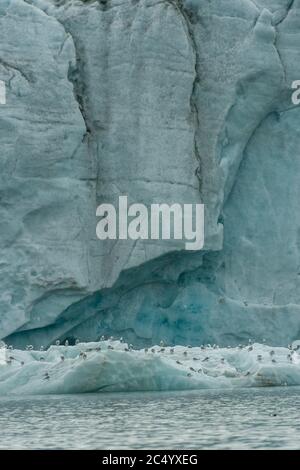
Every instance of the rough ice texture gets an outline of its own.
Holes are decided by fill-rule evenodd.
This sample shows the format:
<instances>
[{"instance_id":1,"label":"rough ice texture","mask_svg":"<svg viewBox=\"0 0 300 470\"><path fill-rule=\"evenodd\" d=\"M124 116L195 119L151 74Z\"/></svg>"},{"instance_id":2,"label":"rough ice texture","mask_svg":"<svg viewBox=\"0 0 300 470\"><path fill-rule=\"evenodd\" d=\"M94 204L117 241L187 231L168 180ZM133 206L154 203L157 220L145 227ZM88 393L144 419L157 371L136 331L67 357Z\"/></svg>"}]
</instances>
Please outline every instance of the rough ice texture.
<instances>
[{"instance_id":1,"label":"rough ice texture","mask_svg":"<svg viewBox=\"0 0 300 470\"><path fill-rule=\"evenodd\" d=\"M273 349L268 346L256 344L247 348L214 349L210 347L186 348L180 345L172 349L155 346L149 350L134 350L119 341L103 341L96 343L84 343L73 346L52 346L46 351L0 350L0 395L49 394L136 391L162 391L177 390L252 387L286 386L300 385L300 357L298 353L282 347Z\"/></svg>"},{"instance_id":2,"label":"rough ice texture","mask_svg":"<svg viewBox=\"0 0 300 470\"><path fill-rule=\"evenodd\" d=\"M300 335L300 226L299 195L300 161L299 108L291 105L291 82L299 78L300 0L108 0L86 2L69 0L0 0L0 79L7 83L7 104L0 107L1 128L0 241L0 336L21 347L29 343L48 345L56 338L79 337L85 340L97 340L102 333L121 336L136 345L152 344L162 339L170 344L235 344L253 338L282 346ZM204 203L206 207L206 249L199 253L184 253L182 244L169 242L101 242L96 239L95 207L102 202L115 202L121 194L128 194L130 202Z\"/></svg>"}]
</instances>

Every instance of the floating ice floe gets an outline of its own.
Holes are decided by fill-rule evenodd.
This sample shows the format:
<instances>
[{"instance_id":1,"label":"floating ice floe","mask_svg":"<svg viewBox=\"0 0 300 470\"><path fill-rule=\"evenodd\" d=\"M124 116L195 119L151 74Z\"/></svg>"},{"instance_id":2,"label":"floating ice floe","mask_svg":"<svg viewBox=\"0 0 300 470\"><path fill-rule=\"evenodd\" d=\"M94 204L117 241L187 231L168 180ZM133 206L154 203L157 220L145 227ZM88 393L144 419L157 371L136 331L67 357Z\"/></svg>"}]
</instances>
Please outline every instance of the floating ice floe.
<instances>
[{"instance_id":1,"label":"floating ice floe","mask_svg":"<svg viewBox=\"0 0 300 470\"><path fill-rule=\"evenodd\" d=\"M73 346L65 345L55 345L46 350L35 351L31 346L24 350L18 350L5 346L0 349L0 395L13 394L19 395L32 394L63 394L96 392L143 391L158 391L219 388L257 387L292 385L300 385L300 355L296 350L280 347L273 348L262 344L251 344L234 348L221 348L208 346L194 347L178 346L174 347L154 346L148 349L136 350L121 341L108 340L89 343L80 343Z\"/></svg>"}]
</instances>

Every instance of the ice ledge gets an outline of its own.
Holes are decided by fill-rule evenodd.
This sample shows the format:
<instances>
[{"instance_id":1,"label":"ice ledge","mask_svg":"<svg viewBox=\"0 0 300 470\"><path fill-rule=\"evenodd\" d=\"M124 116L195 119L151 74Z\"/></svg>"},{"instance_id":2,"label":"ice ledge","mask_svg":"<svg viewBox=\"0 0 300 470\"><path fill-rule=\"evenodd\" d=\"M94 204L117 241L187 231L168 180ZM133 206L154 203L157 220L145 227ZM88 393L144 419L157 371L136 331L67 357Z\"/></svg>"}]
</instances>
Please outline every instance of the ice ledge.
<instances>
[{"instance_id":1,"label":"ice ledge","mask_svg":"<svg viewBox=\"0 0 300 470\"><path fill-rule=\"evenodd\" d=\"M26 350L0 349L0 395L58 394L143 391L158 391L218 388L231 388L300 385L300 356L297 351L298 344L294 346L296 350L285 348L272 348L266 345L256 344L234 348L220 348L216 346L186 347L179 346L171 348L162 345L142 350L135 350L126 344L112 339L95 343L83 343L72 346L52 346L46 351Z\"/></svg>"}]
</instances>

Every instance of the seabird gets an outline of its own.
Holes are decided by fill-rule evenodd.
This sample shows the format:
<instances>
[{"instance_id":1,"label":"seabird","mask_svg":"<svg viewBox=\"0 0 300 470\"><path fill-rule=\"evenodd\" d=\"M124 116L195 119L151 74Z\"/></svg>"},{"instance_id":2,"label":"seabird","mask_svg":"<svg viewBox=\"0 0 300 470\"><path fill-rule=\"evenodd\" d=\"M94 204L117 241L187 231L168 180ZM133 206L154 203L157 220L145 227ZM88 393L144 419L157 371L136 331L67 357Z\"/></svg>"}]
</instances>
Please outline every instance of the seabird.
<instances>
[{"instance_id":1,"label":"seabird","mask_svg":"<svg viewBox=\"0 0 300 470\"><path fill-rule=\"evenodd\" d=\"M174 354L174 348L171 348L170 351L171 354Z\"/></svg>"},{"instance_id":2,"label":"seabird","mask_svg":"<svg viewBox=\"0 0 300 470\"><path fill-rule=\"evenodd\" d=\"M41 356L40 359L40 361L44 361L45 360L43 356Z\"/></svg>"},{"instance_id":3,"label":"seabird","mask_svg":"<svg viewBox=\"0 0 300 470\"><path fill-rule=\"evenodd\" d=\"M187 356L188 352L187 354L187 351L184 351L183 354L185 356Z\"/></svg>"},{"instance_id":4,"label":"seabird","mask_svg":"<svg viewBox=\"0 0 300 470\"><path fill-rule=\"evenodd\" d=\"M87 354L85 353L84 352L82 356L84 360L87 359Z\"/></svg>"},{"instance_id":5,"label":"seabird","mask_svg":"<svg viewBox=\"0 0 300 470\"><path fill-rule=\"evenodd\" d=\"M192 367L190 367L190 370L194 372L196 372L196 370Z\"/></svg>"},{"instance_id":6,"label":"seabird","mask_svg":"<svg viewBox=\"0 0 300 470\"><path fill-rule=\"evenodd\" d=\"M272 363L276 363L277 362L273 357L272 362Z\"/></svg>"},{"instance_id":7,"label":"seabird","mask_svg":"<svg viewBox=\"0 0 300 470\"><path fill-rule=\"evenodd\" d=\"M199 361L201 359L194 357L193 358L194 361Z\"/></svg>"},{"instance_id":8,"label":"seabird","mask_svg":"<svg viewBox=\"0 0 300 470\"><path fill-rule=\"evenodd\" d=\"M258 355L257 358L258 361L261 361L262 360L262 356L260 355Z\"/></svg>"},{"instance_id":9,"label":"seabird","mask_svg":"<svg viewBox=\"0 0 300 470\"><path fill-rule=\"evenodd\" d=\"M187 377L191 378L189 377L192 377L192 374L190 373L188 373L187 376Z\"/></svg>"},{"instance_id":10,"label":"seabird","mask_svg":"<svg viewBox=\"0 0 300 470\"><path fill-rule=\"evenodd\" d=\"M55 341L56 346L59 346L60 344L60 340L56 340L56 343Z\"/></svg>"},{"instance_id":11,"label":"seabird","mask_svg":"<svg viewBox=\"0 0 300 470\"><path fill-rule=\"evenodd\" d=\"M193 347L190 345L188 345L187 348L191 349Z\"/></svg>"},{"instance_id":12,"label":"seabird","mask_svg":"<svg viewBox=\"0 0 300 470\"><path fill-rule=\"evenodd\" d=\"M253 351L253 346L250 346L248 349L249 352Z\"/></svg>"},{"instance_id":13,"label":"seabird","mask_svg":"<svg viewBox=\"0 0 300 470\"><path fill-rule=\"evenodd\" d=\"M13 350L13 346L11 345L9 345L8 349L11 350Z\"/></svg>"},{"instance_id":14,"label":"seabird","mask_svg":"<svg viewBox=\"0 0 300 470\"><path fill-rule=\"evenodd\" d=\"M176 362L178 365L182 365L182 363L180 361L176 360Z\"/></svg>"},{"instance_id":15,"label":"seabird","mask_svg":"<svg viewBox=\"0 0 300 470\"><path fill-rule=\"evenodd\" d=\"M208 356L204 358L202 362L205 362L209 360L209 357Z\"/></svg>"},{"instance_id":16,"label":"seabird","mask_svg":"<svg viewBox=\"0 0 300 470\"><path fill-rule=\"evenodd\" d=\"M65 346L69 346L69 341L67 339L65 342Z\"/></svg>"},{"instance_id":17,"label":"seabird","mask_svg":"<svg viewBox=\"0 0 300 470\"><path fill-rule=\"evenodd\" d=\"M164 352L165 350L165 348L161 348L160 351L160 352Z\"/></svg>"},{"instance_id":18,"label":"seabird","mask_svg":"<svg viewBox=\"0 0 300 470\"><path fill-rule=\"evenodd\" d=\"M46 380L50 379L49 373L47 372L45 372L44 377L45 381Z\"/></svg>"},{"instance_id":19,"label":"seabird","mask_svg":"<svg viewBox=\"0 0 300 470\"><path fill-rule=\"evenodd\" d=\"M41 346L40 349L40 351L44 351L44 346Z\"/></svg>"},{"instance_id":20,"label":"seabird","mask_svg":"<svg viewBox=\"0 0 300 470\"><path fill-rule=\"evenodd\" d=\"M124 349L125 352L129 352L129 349L127 348Z\"/></svg>"},{"instance_id":21,"label":"seabird","mask_svg":"<svg viewBox=\"0 0 300 470\"><path fill-rule=\"evenodd\" d=\"M152 353L155 353L155 349L153 347L151 350Z\"/></svg>"},{"instance_id":22,"label":"seabird","mask_svg":"<svg viewBox=\"0 0 300 470\"><path fill-rule=\"evenodd\" d=\"M108 344L108 349L113 350L115 348L113 346L109 345Z\"/></svg>"},{"instance_id":23,"label":"seabird","mask_svg":"<svg viewBox=\"0 0 300 470\"><path fill-rule=\"evenodd\" d=\"M162 339L160 342L160 346L163 347L164 345L164 341Z\"/></svg>"},{"instance_id":24,"label":"seabird","mask_svg":"<svg viewBox=\"0 0 300 470\"><path fill-rule=\"evenodd\" d=\"M65 359L64 355L61 355L62 356L60 356L62 363Z\"/></svg>"},{"instance_id":25,"label":"seabird","mask_svg":"<svg viewBox=\"0 0 300 470\"><path fill-rule=\"evenodd\" d=\"M225 363L225 359L223 358L221 358L221 363L224 364Z\"/></svg>"},{"instance_id":26,"label":"seabird","mask_svg":"<svg viewBox=\"0 0 300 470\"><path fill-rule=\"evenodd\" d=\"M96 350L97 352L101 351L101 347L97 347Z\"/></svg>"},{"instance_id":27,"label":"seabird","mask_svg":"<svg viewBox=\"0 0 300 470\"><path fill-rule=\"evenodd\" d=\"M247 371L245 374L245 376L250 376L251 375L250 371Z\"/></svg>"},{"instance_id":28,"label":"seabird","mask_svg":"<svg viewBox=\"0 0 300 470\"><path fill-rule=\"evenodd\" d=\"M148 348L145 348L144 351L146 354L148 352Z\"/></svg>"},{"instance_id":29,"label":"seabird","mask_svg":"<svg viewBox=\"0 0 300 470\"><path fill-rule=\"evenodd\" d=\"M76 339L75 341L75 345L78 345L80 341L78 340L80 339Z\"/></svg>"},{"instance_id":30,"label":"seabird","mask_svg":"<svg viewBox=\"0 0 300 470\"><path fill-rule=\"evenodd\" d=\"M21 366L24 366L24 361L21 361L20 365L21 363Z\"/></svg>"},{"instance_id":31,"label":"seabird","mask_svg":"<svg viewBox=\"0 0 300 470\"><path fill-rule=\"evenodd\" d=\"M105 336L102 335L100 339L100 341L105 341Z\"/></svg>"},{"instance_id":32,"label":"seabird","mask_svg":"<svg viewBox=\"0 0 300 470\"><path fill-rule=\"evenodd\" d=\"M271 355L269 356L274 356L275 355L275 351L273 350L271 350L269 354Z\"/></svg>"}]
</instances>

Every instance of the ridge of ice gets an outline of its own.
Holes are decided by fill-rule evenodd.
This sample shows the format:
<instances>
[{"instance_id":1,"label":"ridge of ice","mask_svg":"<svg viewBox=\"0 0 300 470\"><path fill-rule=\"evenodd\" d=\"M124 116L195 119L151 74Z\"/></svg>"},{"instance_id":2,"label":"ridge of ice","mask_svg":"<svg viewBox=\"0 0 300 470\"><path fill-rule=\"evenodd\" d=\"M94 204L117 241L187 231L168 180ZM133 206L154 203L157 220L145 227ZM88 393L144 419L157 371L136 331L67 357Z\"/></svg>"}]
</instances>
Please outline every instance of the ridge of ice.
<instances>
[{"instance_id":1,"label":"ridge of ice","mask_svg":"<svg viewBox=\"0 0 300 470\"><path fill-rule=\"evenodd\" d=\"M99 342L81 343L74 346L51 346L47 351L20 350L4 347L0 348L0 395L65 394L90 392L160 391L219 388L262 387L269 386L300 385L300 355L297 351L282 347L273 347L258 343L251 345L232 348L221 348L209 346L193 347L177 346L173 348L157 346L147 349L135 350L118 340L107 340ZM260 354L261 360L257 359Z\"/></svg>"}]
</instances>

